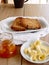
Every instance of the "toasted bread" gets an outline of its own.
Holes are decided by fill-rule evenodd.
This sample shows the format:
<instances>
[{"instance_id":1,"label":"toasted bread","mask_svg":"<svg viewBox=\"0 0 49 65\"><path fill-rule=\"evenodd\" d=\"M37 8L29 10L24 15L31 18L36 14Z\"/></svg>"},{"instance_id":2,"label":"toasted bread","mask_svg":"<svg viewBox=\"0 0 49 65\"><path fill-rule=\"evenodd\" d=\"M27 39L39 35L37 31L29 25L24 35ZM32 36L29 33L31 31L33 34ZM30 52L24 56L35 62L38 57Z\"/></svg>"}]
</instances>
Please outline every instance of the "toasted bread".
<instances>
[{"instance_id":1,"label":"toasted bread","mask_svg":"<svg viewBox=\"0 0 49 65\"><path fill-rule=\"evenodd\" d=\"M36 19L32 19L33 29L40 29L41 27L40 21Z\"/></svg>"},{"instance_id":2,"label":"toasted bread","mask_svg":"<svg viewBox=\"0 0 49 65\"><path fill-rule=\"evenodd\" d=\"M41 26L38 20L36 19L32 19L26 18L22 18L21 25L27 29L37 29L41 28Z\"/></svg>"},{"instance_id":3,"label":"toasted bread","mask_svg":"<svg viewBox=\"0 0 49 65\"><path fill-rule=\"evenodd\" d=\"M18 18L16 18L13 22L11 26L11 30L12 29L15 31L24 31L25 29L25 27L21 26L20 22L21 24L21 17Z\"/></svg>"},{"instance_id":4,"label":"toasted bread","mask_svg":"<svg viewBox=\"0 0 49 65\"><path fill-rule=\"evenodd\" d=\"M31 30L36 29L40 29L41 28L41 24L40 24L39 20L35 19L25 18L19 17L17 18L13 21L13 22L11 26L11 29L15 31L22 31L30 29Z\"/></svg>"},{"instance_id":5,"label":"toasted bread","mask_svg":"<svg viewBox=\"0 0 49 65\"><path fill-rule=\"evenodd\" d=\"M19 25L13 25L15 26L11 26L11 30L12 29L15 31L24 31L25 29L25 28Z\"/></svg>"}]
</instances>

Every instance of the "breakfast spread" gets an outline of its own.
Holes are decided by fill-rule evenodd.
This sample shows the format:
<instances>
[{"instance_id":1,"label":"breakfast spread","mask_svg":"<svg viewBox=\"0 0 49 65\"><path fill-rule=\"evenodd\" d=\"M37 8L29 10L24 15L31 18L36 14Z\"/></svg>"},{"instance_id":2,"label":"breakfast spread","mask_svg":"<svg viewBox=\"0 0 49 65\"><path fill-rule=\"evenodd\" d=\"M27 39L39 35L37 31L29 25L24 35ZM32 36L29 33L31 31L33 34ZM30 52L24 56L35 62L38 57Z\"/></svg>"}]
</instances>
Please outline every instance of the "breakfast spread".
<instances>
[{"instance_id":1,"label":"breakfast spread","mask_svg":"<svg viewBox=\"0 0 49 65\"><path fill-rule=\"evenodd\" d=\"M17 49L17 46L15 45L15 40L16 40L16 42L18 42L19 45L19 40L21 42L21 40L19 39L19 35L17 35L17 36L15 34L11 33L11 30L13 33L14 31L16 32L19 33L19 32L25 32L26 31L27 32L27 31L32 31L32 30L35 31L35 30L39 30L41 32L39 29L42 29L43 28L44 31L44 28L46 28L46 23L43 23L44 21L43 19L37 18L35 17L35 18L34 17L32 18L32 17L30 18L30 17L17 17L15 18L15 17L14 18L13 17L9 19L9 21L7 21L8 19L7 20L5 20L5 23L3 28L1 26L2 30L4 30L5 31L5 33L0 33L0 57L2 57L2 58L9 58L18 54L17 53L19 52L17 51L18 49ZM28 43L28 44L24 45L21 47L21 55L27 60L31 62L34 62L34 63L40 63L43 62L44 63L43 61L49 60L48 57L49 56L49 47L43 44L43 42L41 42L40 40L38 40L30 44L30 43L27 42L27 41L23 42L23 40L22 41L23 43L25 43L26 42L26 43ZM22 38L23 38L23 34L22 34ZM20 35L20 38L21 38L21 35ZM34 36L33 36L33 39L34 39ZM24 37L25 38L28 36ZM4 29L4 27L6 28ZM15 38L14 36L16 36ZM7 29L7 32L6 32ZM17 38L18 38L18 41ZM3 24L3 22L2 23ZM8 26L10 26L8 27ZM7 33L8 32L8 34ZM38 35L40 35L38 34ZM13 19L12 18L13 18ZM44 25L44 26L43 26ZM29 33L30 33L30 32ZM28 34L28 33L27 33ZM32 33L33 34L33 33ZM24 36L25 36L25 35ZM36 35L35 35L36 36ZM31 38L30 38L31 39Z\"/></svg>"},{"instance_id":2,"label":"breakfast spread","mask_svg":"<svg viewBox=\"0 0 49 65\"><path fill-rule=\"evenodd\" d=\"M38 40L36 41L32 43L31 43L29 47L24 49L24 53L28 56L29 56L30 60L35 61L42 61L46 59L47 59L47 58L49 55L49 47L43 44L42 43L40 40Z\"/></svg>"},{"instance_id":3,"label":"breakfast spread","mask_svg":"<svg viewBox=\"0 0 49 65\"><path fill-rule=\"evenodd\" d=\"M12 30L16 31L20 31L31 30L40 29L41 27L41 25L38 19L33 19L20 17L17 17L12 23L10 27Z\"/></svg>"}]
</instances>

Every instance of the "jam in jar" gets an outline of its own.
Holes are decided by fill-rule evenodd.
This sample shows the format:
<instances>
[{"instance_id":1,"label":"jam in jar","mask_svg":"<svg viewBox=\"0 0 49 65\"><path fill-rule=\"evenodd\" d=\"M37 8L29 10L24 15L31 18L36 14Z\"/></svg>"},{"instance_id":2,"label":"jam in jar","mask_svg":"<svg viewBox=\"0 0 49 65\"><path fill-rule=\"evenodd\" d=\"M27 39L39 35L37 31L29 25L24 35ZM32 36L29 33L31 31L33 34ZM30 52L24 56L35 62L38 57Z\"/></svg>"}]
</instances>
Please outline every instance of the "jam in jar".
<instances>
[{"instance_id":1,"label":"jam in jar","mask_svg":"<svg viewBox=\"0 0 49 65\"><path fill-rule=\"evenodd\" d=\"M4 58L8 58L16 55L17 53L17 48L13 41L12 40L12 35L10 38L10 34L6 33L1 33L0 36L0 57ZM8 38L9 35L9 40ZM7 35L6 36L6 34L7 34Z\"/></svg>"}]
</instances>

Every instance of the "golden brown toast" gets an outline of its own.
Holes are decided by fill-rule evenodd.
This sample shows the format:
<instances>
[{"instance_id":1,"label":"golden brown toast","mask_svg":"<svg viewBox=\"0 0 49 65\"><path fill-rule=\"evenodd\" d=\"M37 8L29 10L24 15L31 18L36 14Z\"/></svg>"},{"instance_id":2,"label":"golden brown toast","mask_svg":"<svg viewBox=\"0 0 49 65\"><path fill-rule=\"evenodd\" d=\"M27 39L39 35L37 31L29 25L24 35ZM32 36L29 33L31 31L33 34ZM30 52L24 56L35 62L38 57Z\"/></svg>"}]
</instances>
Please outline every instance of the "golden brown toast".
<instances>
[{"instance_id":1,"label":"golden brown toast","mask_svg":"<svg viewBox=\"0 0 49 65\"><path fill-rule=\"evenodd\" d=\"M31 30L36 29L40 29L41 28L41 24L40 24L39 20L35 19L32 19L19 17L17 18L13 21L13 22L11 26L11 29L17 31L22 31L30 29Z\"/></svg>"},{"instance_id":2,"label":"golden brown toast","mask_svg":"<svg viewBox=\"0 0 49 65\"><path fill-rule=\"evenodd\" d=\"M15 26L11 26L11 30L12 29L15 31L24 31L25 29L25 28L19 25L13 25Z\"/></svg>"},{"instance_id":3,"label":"golden brown toast","mask_svg":"<svg viewBox=\"0 0 49 65\"><path fill-rule=\"evenodd\" d=\"M21 17L17 18L16 18L13 23L12 22L11 29L13 29L15 31L24 31L25 29L25 27L21 26L21 22L20 24L21 20Z\"/></svg>"},{"instance_id":4,"label":"golden brown toast","mask_svg":"<svg viewBox=\"0 0 49 65\"><path fill-rule=\"evenodd\" d=\"M37 19L33 19L25 18L26 19L22 18L21 23L21 25L27 29L37 29L41 28L41 26L38 20Z\"/></svg>"},{"instance_id":5,"label":"golden brown toast","mask_svg":"<svg viewBox=\"0 0 49 65\"><path fill-rule=\"evenodd\" d=\"M36 29L40 29L41 27L40 21L36 19L32 19L33 28Z\"/></svg>"}]
</instances>

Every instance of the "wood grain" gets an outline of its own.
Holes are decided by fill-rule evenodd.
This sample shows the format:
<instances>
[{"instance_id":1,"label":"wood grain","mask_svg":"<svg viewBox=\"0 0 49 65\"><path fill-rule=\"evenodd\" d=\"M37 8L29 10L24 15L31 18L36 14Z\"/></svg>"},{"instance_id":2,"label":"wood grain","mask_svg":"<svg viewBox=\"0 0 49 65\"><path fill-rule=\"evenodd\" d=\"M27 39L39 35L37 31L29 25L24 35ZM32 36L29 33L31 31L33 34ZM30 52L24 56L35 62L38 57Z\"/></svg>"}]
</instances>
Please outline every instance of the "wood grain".
<instances>
[{"instance_id":1,"label":"wood grain","mask_svg":"<svg viewBox=\"0 0 49 65\"><path fill-rule=\"evenodd\" d=\"M9 58L8 61L8 65L21 65L21 57L20 50L20 46L17 46L17 55L14 57Z\"/></svg>"},{"instance_id":2,"label":"wood grain","mask_svg":"<svg viewBox=\"0 0 49 65\"><path fill-rule=\"evenodd\" d=\"M0 58L0 65L8 65L8 60L5 58Z\"/></svg>"},{"instance_id":3,"label":"wood grain","mask_svg":"<svg viewBox=\"0 0 49 65\"><path fill-rule=\"evenodd\" d=\"M33 4L29 4L27 5L26 3L25 8L25 16L40 16L45 17L46 20L49 21L49 13L48 15L49 9L49 4L42 4L44 5L39 4L35 4L31 5Z\"/></svg>"},{"instance_id":4,"label":"wood grain","mask_svg":"<svg viewBox=\"0 0 49 65\"><path fill-rule=\"evenodd\" d=\"M24 16L40 16L44 17L47 21L49 24L49 13L48 15L49 9L49 4L45 5L47 4L42 5L40 4L36 5L38 4L29 4L27 5L28 4L24 5L24 13L25 11ZM49 65L49 62L42 64L34 64L27 61L23 58L22 59L22 65ZM48 42L49 44L49 34L47 35L46 36L41 38L43 40Z\"/></svg>"},{"instance_id":5,"label":"wood grain","mask_svg":"<svg viewBox=\"0 0 49 65\"><path fill-rule=\"evenodd\" d=\"M8 17L15 16L23 16L23 8L19 8L19 9L13 7L15 6L11 4L10 6L10 4L8 5L4 4L6 5L0 5L0 20L4 19ZM1 8L1 6L2 6L2 7Z\"/></svg>"},{"instance_id":6,"label":"wood grain","mask_svg":"<svg viewBox=\"0 0 49 65\"><path fill-rule=\"evenodd\" d=\"M0 7L0 20L2 20L8 17L15 16L41 16L45 17L49 24L49 4L45 5L46 4L42 5L38 4L39 5L35 4L28 4L30 5L26 4L25 4L23 8L18 8L20 9L14 8L14 5L10 4L1 4ZM13 57L6 59L0 58L0 65L49 65L49 62L42 64L34 64L27 61L21 56L20 51L20 47L22 46L17 46L18 54L14 57ZM49 34L47 35L46 36L41 38L43 40L49 42Z\"/></svg>"},{"instance_id":7,"label":"wood grain","mask_svg":"<svg viewBox=\"0 0 49 65\"><path fill-rule=\"evenodd\" d=\"M14 8L14 5L12 5L8 4L10 5L6 4L2 5L4 4L0 5L0 20L2 20L8 17L13 16L23 16L23 8L18 9ZM0 65L21 65L21 57L20 50L20 46L17 46L18 54L14 57L13 57L6 59L0 58Z\"/></svg>"}]
</instances>

